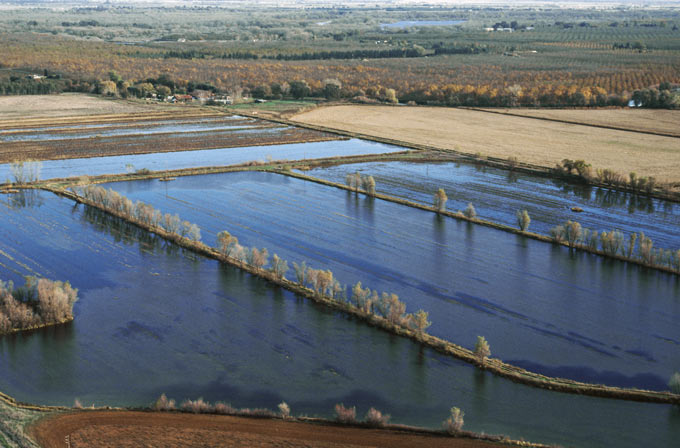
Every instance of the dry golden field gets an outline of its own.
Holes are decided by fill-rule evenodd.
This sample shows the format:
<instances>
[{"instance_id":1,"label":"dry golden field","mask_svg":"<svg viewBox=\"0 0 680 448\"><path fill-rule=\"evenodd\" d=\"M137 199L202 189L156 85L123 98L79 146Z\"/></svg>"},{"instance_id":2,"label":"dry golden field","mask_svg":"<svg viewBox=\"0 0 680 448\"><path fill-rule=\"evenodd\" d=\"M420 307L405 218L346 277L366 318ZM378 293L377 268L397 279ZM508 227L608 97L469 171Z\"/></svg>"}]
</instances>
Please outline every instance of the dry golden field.
<instances>
[{"instance_id":1,"label":"dry golden field","mask_svg":"<svg viewBox=\"0 0 680 448\"><path fill-rule=\"evenodd\" d=\"M134 113L158 111L160 107L153 104L136 103L118 100L111 100L98 96L93 96L82 94L72 94L68 93L56 95L27 95L5 96L0 97L0 121L21 120L40 118L58 119L63 117Z\"/></svg>"},{"instance_id":2,"label":"dry golden field","mask_svg":"<svg viewBox=\"0 0 680 448\"><path fill-rule=\"evenodd\" d=\"M519 161L537 165L551 167L565 159L584 160L595 168L608 168L626 174L634 170L639 176L653 176L660 182L680 182L680 138L659 136L627 131L613 130L575 124L569 124L462 109L430 107L400 107L343 105L316 109L293 116L294 121L407 142L428 145L438 148L456 150L464 153L503 158L516 157ZM634 111L643 112L641 122L649 121L648 111ZM628 122L635 121L633 116L626 115ZM585 111L578 111L586 116L593 111Z\"/></svg>"},{"instance_id":3,"label":"dry golden field","mask_svg":"<svg viewBox=\"0 0 680 448\"><path fill-rule=\"evenodd\" d=\"M486 109L492 112L499 112L513 115L540 118L601 126L621 128L646 132L674 135L680 137L680 110L650 109L592 109L588 110L578 109L521 109Z\"/></svg>"}]
</instances>

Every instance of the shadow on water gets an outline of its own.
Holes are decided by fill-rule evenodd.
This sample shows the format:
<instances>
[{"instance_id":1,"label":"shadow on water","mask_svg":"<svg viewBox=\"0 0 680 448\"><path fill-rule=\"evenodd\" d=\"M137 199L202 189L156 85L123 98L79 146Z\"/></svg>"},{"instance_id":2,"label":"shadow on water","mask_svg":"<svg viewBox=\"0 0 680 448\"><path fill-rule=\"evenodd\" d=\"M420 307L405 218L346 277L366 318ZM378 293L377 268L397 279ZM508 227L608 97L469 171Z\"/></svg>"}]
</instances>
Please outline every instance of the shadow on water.
<instances>
[{"instance_id":1,"label":"shadow on water","mask_svg":"<svg viewBox=\"0 0 680 448\"><path fill-rule=\"evenodd\" d=\"M36 208L42 206L44 202L44 200L40 190L32 189L20 189L18 192L8 195L8 205L12 208Z\"/></svg>"}]
</instances>

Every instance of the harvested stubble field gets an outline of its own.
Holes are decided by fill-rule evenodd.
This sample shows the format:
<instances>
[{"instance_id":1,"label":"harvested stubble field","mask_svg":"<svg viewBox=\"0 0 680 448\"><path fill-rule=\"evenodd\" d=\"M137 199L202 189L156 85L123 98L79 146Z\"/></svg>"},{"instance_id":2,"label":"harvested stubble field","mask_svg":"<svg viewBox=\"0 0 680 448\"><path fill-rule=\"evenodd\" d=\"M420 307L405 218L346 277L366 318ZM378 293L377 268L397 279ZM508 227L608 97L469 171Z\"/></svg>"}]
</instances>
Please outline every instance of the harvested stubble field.
<instances>
[{"instance_id":1,"label":"harvested stubble field","mask_svg":"<svg viewBox=\"0 0 680 448\"><path fill-rule=\"evenodd\" d=\"M48 160L138 154L252 146L314 142L339 139L336 135L298 128L288 128L274 133L270 128L263 127L246 133L227 131L191 132L181 133L156 134L149 136L143 135L98 137L35 141L6 142L0 145L0 163L7 163L18 160Z\"/></svg>"},{"instance_id":2,"label":"harvested stubble field","mask_svg":"<svg viewBox=\"0 0 680 448\"><path fill-rule=\"evenodd\" d=\"M24 120L37 118L48 119L59 119L63 117L114 114L125 114L145 112L155 112L169 107L163 105L117 100L112 100L99 96L66 93L57 95L28 95L6 96L0 97L0 122L8 120Z\"/></svg>"},{"instance_id":3,"label":"harvested stubble field","mask_svg":"<svg viewBox=\"0 0 680 448\"><path fill-rule=\"evenodd\" d=\"M585 124L587 125L619 128L648 133L655 133L676 136L680 137L680 110L650 109L530 109L520 108L518 109L482 109L495 113L500 113L519 116Z\"/></svg>"},{"instance_id":4,"label":"harvested stubble field","mask_svg":"<svg viewBox=\"0 0 680 448\"><path fill-rule=\"evenodd\" d=\"M443 447L454 448L499 447L503 444L476 440L382 430L285 421L272 419L259 419L214 415L119 411L90 411L56 415L42 420L31 429L34 437L43 448L63 448L67 436L71 447L131 447L150 446L177 447L195 446L208 447L251 447L272 448L279 447L294 448L385 447L404 448L419 447L436 448Z\"/></svg>"},{"instance_id":5,"label":"harvested stubble field","mask_svg":"<svg viewBox=\"0 0 680 448\"><path fill-rule=\"evenodd\" d=\"M595 168L607 168L626 174L634 170L639 176L653 176L660 182L680 182L680 139L627 131L613 130L575 124L570 124L463 109L428 107L400 107L343 105L316 109L294 116L292 121L373 136L485 156L504 158L516 157L519 161L536 165L551 167L565 159L584 160ZM578 111L587 114L592 111Z\"/></svg>"}]
</instances>

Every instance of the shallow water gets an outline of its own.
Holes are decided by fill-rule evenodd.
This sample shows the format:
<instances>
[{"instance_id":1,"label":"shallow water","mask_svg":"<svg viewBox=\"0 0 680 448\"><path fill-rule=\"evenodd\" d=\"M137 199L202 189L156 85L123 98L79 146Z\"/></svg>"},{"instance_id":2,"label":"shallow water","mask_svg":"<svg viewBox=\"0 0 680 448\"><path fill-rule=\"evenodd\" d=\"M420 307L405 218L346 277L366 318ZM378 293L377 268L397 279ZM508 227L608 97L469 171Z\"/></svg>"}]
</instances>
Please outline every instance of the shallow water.
<instances>
[{"instance_id":1,"label":"shallow water","mask_svg":"<svg viewBox=\"0 0 680 448\"><path fill-rule=\"evenodd\" d=\"M181 250L102 213L46 193L35 191L0 197L0 278L20 281L22 275L34 273L57 279L69 279L80 291L73 324L12 336L0 337L0 390L24 401L70 405L77 396L84 405L144 405L164 392L176 399L203 397L209 401L226 400L237 406L265 406L273 409L282 399L289 403L294 414L331 416L334 403L355 404L361 417L371 405L391 414L394 422L438 427L454 404L465 411L466 429L573 446L672 447L680 435L680 411L669 406L605 400L532 389L490 375L402 339L307 302L247 274Z\"/></svg>"},{"instance_id":2,"label":"shallow water","mask_svg":"<svg viewBox=\"0 0 680 448\"><path fill-rule=\"evenodd\" d=\"M131 155L42 161L40 179L47 179L86 175L119 174L140 169L161 170L231 165L252 161L265 161L270 157L274 160L290 160L323 158L328 157L386 153L404 151L404 148L354 139L319 142L228 148ZM0 164L0 179L12 179L10 164Z\"/></svg>"},{"instance_id":3,"label":"shallow water","mask_svg":"<svg viewBox=\"0 0 680 448\"><path fill-rule=\"evenodd\" d=\"M469 202L475 206L478 216L491 221L517 227L516 211L527 209L531 218L530 231L548 235L551 228L568 220L578 221L583 227L598 231L621 230L626 235L642 231L655 242L655 247L680 250L680 234L677 227L680 222L680 204L608 189L567 183L563 181L468 164L442 163L373 162L312 169L306 174L344 184L346 175L359 171L364 176L372 175L376 181L376 191L432 206L434 192L442 187L448 195L447 209L451 211L464 210ZM584 212L578 213L570 211L575 206L582 208Z\"/></svg>"},{"instance_id":4,"label":"shallow water","mask_svg":"<svg viewBox=\"0 0 680 448\"><path fill-rule=\"evenodd\" d=\"M293 278L292 262L305 261L314 268L331 269L342 284L353 284L360 280L364 287L397 293L413 312L420 308L430 312L431 333L471 348L478 334L486 336L494 356L539 372L597 383L664 390L680 358L680 285L679 277L589 254L571 253L568 249L422 211L277 174L249 172L187 177L171 182L146 181L114 183L107 185L134 200L144 201L199 225L205 242L215 246L217 233L228 229L243 245L263 247L289 261Z\"/></svg>"}]
</instances>

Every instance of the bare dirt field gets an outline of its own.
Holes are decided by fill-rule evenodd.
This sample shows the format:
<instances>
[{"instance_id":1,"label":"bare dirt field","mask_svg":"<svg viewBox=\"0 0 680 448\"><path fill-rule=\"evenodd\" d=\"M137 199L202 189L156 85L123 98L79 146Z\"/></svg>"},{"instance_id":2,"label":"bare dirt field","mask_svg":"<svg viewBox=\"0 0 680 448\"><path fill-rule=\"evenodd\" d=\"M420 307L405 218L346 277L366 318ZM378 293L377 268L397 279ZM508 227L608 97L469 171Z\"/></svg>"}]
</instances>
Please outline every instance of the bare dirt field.
<instances>
[{"instance_id":1,"label":"bare dirt field","mask_svg":"<svg viewBox=\"0 0 680 448\"><path fill-rule=\"evenodd\" d=\"M680 137L680 110L645 109L523 109L485 109L491 112L530 117L609 127L621 128L638 131L671 135Z\"/></svg>"},{"instance_id":2,"label":"bare dirt field","mask_svg":"<svg viewBox=\"0 0 680 448\"><path fill-rule=\"evenodd\" d=\"M497 443L467 439L401 432L390 430L378 430L284 421L271 419L258 419L227 416L123 411L90 411L62 414L43 419L28 430L43 448L63 448L67 439L71 448L86 447L90 448L107 447L216 447L303 448L311 447L328 448L351 447L436 448L462 448L499 447L504 445Z\"/></svg>"},{"instance_id":3,"label":"bare dirt field","mask_svg":"<svg viewBox=\"0 0 680 448\"><path fill-rule=\"evenodd\" d=\"M292 117L293 121L440 148L456 150L464 153L503 158L515 157L522 162L551 167L565 159L584 160L595 168L608 168L626 174L634 170L639 176L653 176L659 181L680 181L680 138L668 137L555 122L462 109L427 107L402 107L343 105L315 109Z\"/></svg>"},{"instance_id":4,"label":"bare dirt field","mask_svg":"<svg viewBox=\"0 0 680 448\"><path fill-rule=\"evenodd\" d=\"M156 111L167 106L162 105L138 103L120 100L112 100L97 96L82 94L68 93L56 95L32 95L4 96L0 97L0 121L21 119L50 118L58 119L63 117L114 114L124 114Z\"/></svg>"}]
</instances>

